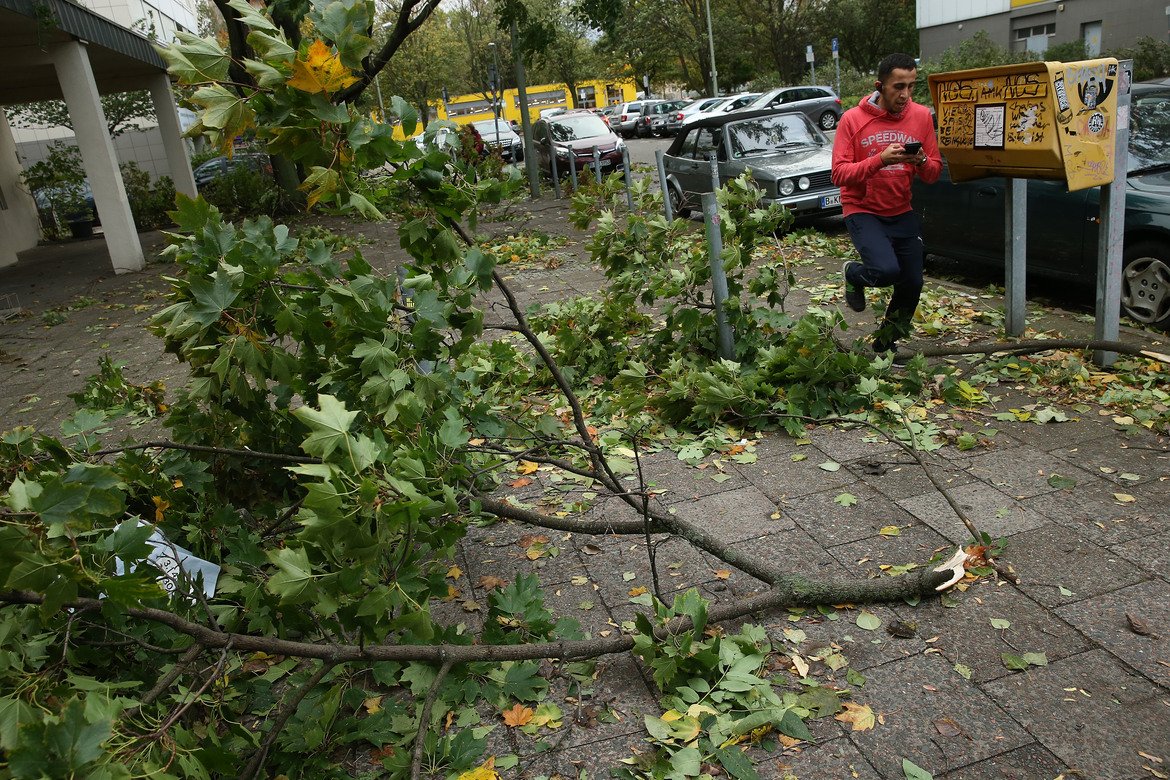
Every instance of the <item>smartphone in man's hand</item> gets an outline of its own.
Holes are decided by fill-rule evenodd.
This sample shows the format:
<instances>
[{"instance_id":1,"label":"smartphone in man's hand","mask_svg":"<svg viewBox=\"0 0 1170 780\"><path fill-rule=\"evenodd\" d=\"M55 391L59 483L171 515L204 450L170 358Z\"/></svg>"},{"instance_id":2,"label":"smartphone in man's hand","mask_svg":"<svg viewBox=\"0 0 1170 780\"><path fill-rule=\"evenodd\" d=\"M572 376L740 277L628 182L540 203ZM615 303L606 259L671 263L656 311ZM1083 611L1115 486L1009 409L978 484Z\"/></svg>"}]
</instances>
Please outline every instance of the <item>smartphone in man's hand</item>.
<instances>
[{"instance_id":1,"label":"smartphone in man's hand","mask_svg":"<svg viewBox=\"0 0 1170 780\"><path fill-rule=\"evenodd\" d=\"M922 146L922 142L909 142L904 145L904 154L918 154L921 150Z\"/></svg>"}]
</instances>

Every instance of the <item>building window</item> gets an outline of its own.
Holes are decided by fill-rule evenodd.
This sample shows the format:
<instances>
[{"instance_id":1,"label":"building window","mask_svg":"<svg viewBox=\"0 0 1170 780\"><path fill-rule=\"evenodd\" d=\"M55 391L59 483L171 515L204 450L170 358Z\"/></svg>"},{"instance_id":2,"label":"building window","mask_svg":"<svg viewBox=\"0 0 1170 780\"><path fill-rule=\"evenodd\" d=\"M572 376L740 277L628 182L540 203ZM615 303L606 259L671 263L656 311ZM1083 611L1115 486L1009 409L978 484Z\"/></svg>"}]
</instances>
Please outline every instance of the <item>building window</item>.
<instances>
[{"instance_id":1,"label":"building window","mask_svg":"<svg viewBox=\"0 0 1170 780\"><path fill-rule=\"evenodd\" d=\"M590 86L577 88L577 98L575 102L575 107L580 108L587 108L591 109L597 107L595 87Z\"/></svg>"},{"instance_id":2,"label":"building window","mask_svg":"<svg viewBox=\"0 0 1170 780\"><path fill-rule=\"evenodd\" d=\"M1016 30L1016 40L1026 40L1030 38L1043 36L1047 37L1051 37L1055 35L1055 23L1020 28Z\"/></svg>"},{"instance_id":3,"label":"building window","mask_svg":"<svg viewBox=\"0 0 1170 780\"><path fill-rule=\"evenodd\" d=\"M492 111L492 102L488 100L477 100L450 104L448 107L448 116L453 117L464 116L472 114L484 113Z\"/></svg>"},{"instance_id":4,"label":"building window","mask_svg":"<svg viewBox=\"0 0 1170 780\"><path fill-rule=\"evenodd\" d=\"M566 107L566 91L563 89L528 93L528 103L530 107ZM519 108L519 98L517 94L513 99L515 107Z\"/></svg>"}]
</instances>

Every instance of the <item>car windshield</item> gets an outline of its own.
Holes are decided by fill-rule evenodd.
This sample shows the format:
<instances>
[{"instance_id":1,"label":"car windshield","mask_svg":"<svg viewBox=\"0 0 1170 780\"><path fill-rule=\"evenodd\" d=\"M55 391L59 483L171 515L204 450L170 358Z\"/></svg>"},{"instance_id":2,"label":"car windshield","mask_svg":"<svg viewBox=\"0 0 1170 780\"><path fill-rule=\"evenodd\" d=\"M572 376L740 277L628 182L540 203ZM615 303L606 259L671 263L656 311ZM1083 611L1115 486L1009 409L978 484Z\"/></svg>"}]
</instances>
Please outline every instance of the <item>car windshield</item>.
<instances>
[{"instance_id":1,"label":"car windshield","mask_svg":"<svg viewBox=\"0 0 1170 780\"><path fill-rule=\"evenodd\" d=\"M773 154L795 146L815 145L822 143L817 132L802 114L782 114L756 118L732 123L727 126L733 158L758 155Z\"/></svg>"},{"instance_id":2,"label":"car windshield","mask_svg":"<svg viewBox=\"0 0 1170 780\"><path fill-rule=\"evenodd\" d=\"M1127 170L1131 172L1170 164L1170 91L1148 94L1136 94L1133 99L1131 129Z\"/></svg>"},{"instance_id":3,"label":"car windshield","mask_svg":"<svg viewBox=\"0 0 1170 780\"><path fill-rule=\"evenodd\" d=\"M610 131L605 122L595 115L591 114L571 117L561 118L549 123L550 132L555 141L568 141L608 135Z\"/></svg>"}]
</instances>

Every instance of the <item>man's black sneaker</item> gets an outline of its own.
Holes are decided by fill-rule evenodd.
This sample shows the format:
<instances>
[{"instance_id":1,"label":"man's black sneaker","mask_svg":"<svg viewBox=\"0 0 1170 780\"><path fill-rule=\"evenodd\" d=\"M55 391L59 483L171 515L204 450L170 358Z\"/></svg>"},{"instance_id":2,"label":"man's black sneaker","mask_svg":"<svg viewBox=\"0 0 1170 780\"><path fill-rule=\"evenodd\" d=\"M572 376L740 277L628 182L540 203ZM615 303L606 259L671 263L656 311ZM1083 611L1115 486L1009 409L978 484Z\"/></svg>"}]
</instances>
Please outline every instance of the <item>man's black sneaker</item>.
<instances>
[{"instance_id":1,"label":"man's black sneaker","mask_svg":"<svg viewBox=\"0 0 1170 780\"><path fill-rule=\"evenodd\" d=\"M842 271L844 279L845 299L849 307L856 312L863 312L866 308L866 300L864 288L853 284L849 282L847 274L848 267L852 264L853 261L845 261L842 267Z\"/></svg>"}]
</instances>

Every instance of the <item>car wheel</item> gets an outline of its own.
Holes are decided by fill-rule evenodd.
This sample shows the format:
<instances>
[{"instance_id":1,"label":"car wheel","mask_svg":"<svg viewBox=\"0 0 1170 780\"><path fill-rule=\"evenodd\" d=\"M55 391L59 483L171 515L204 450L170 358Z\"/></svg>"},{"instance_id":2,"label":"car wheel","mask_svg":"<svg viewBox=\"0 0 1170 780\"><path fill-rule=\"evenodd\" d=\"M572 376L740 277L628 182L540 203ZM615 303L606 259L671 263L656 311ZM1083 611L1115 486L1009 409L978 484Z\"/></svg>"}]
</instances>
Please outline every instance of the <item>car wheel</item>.
<instances>
[{"instance_id":1,"label":"car wheel","mask_svg":"<svg viewBox=\"0 0 1170 780\"><path fill-rule=\"evenodd\" d=\"M837 123L837 118L834 112L830 111L826 111L821 116L819 120L820 127L825 131L834 129Z\"/></svg>"},{"instance_id":2,"label":"car wheel","mask_svg":"<svg viewBox=\"0 0 1170 780\"><path fill-rule=\"evenodd\" d=\"M676 185L669 185L668 189L672 211L676 218L689 218L692 210L686 206L683 199L682 193Z\"/></svg>"},{"instance_id":3,"label":"car wheel","mask_svg":"<svg viewBox=\"0 0 1170 780\"><path fill-rule=\"evenodd\" d=\"M1166 328L1170 326L1170 249L1158 242L1146 241L1126 247L1124 254L1124 265L1122 273L1122 295L1121 306L1123 314L1143 324Z\"/></svg>"}]
</instances>

